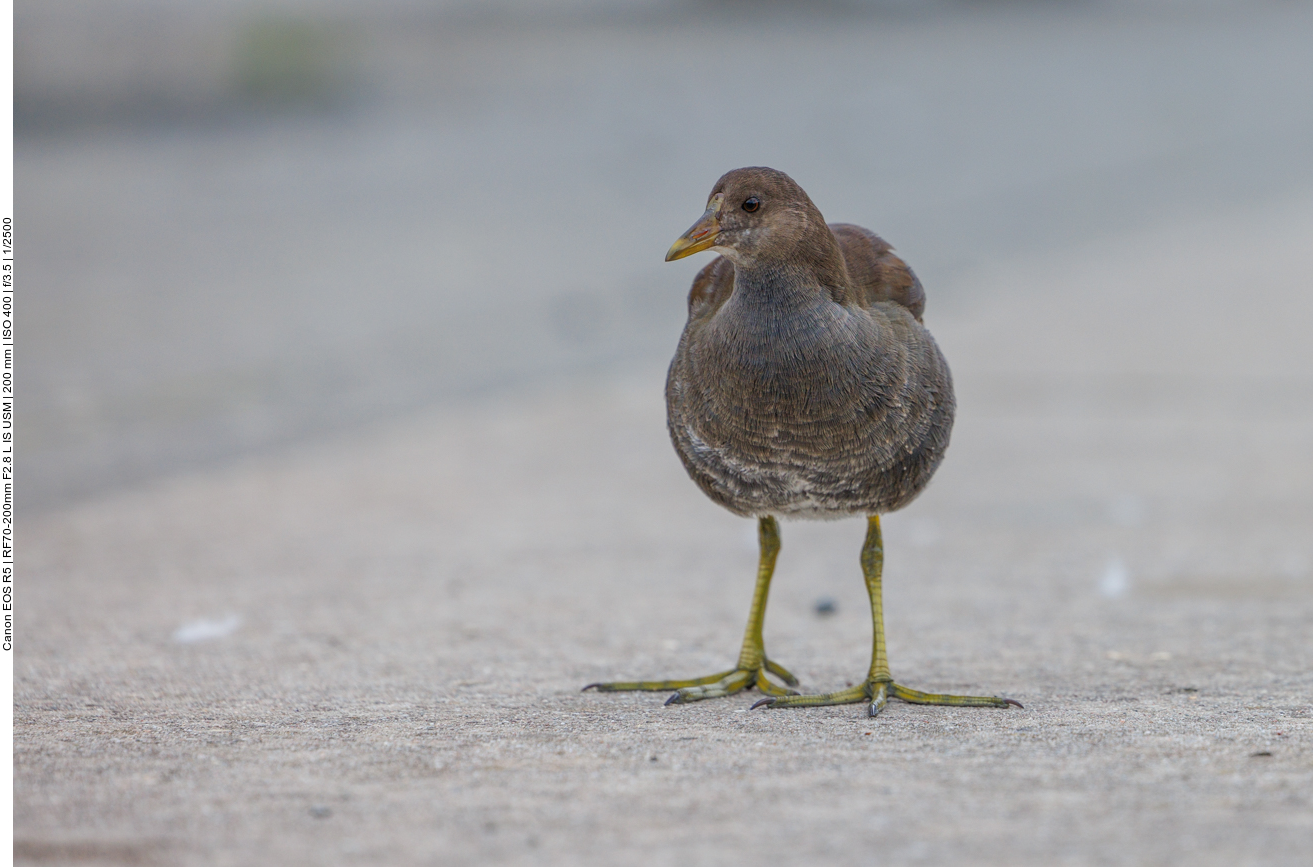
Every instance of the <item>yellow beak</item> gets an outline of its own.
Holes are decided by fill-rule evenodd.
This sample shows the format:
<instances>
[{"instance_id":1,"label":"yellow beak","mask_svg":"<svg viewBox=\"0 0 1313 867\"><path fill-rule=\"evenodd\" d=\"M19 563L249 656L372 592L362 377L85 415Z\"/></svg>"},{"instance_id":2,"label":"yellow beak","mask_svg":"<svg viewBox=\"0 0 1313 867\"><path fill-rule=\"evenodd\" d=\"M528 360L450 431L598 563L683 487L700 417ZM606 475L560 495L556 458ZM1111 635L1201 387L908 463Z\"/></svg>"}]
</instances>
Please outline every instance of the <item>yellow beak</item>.
<instances>
[{"instance_id":1,"label":"yellow beak","mask_svg":"<svg viewBox=\"0 0 1313 867\"><path fill-rule=\"evenodd\" d=\"M718 193L711 199L705 212L699 220L674 243L666 254L665 261L673 261L713 247L720 232L718 216L724 201L724 194Z\"/></svg>"}]
</instances>

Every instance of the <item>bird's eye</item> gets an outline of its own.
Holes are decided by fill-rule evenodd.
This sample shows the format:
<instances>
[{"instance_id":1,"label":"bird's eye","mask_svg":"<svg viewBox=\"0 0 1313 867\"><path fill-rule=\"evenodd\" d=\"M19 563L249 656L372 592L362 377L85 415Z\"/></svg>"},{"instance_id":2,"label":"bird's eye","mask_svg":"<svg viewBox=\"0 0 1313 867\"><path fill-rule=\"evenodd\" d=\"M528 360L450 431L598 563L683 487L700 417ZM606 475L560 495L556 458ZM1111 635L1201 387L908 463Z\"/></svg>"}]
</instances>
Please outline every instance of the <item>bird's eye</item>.
<instances>
[{"instance_id":1,"label":"bird's eye","mask_svg":"<svg viewBox=\"0 0 1313 867\"><path fill-rule=\"evenodd\" d=\"M750 197L743 202L742 209L748 212L754 212L758 210L760 206L760 202L758 198L754 196L755 197Z\"/></svg>"}]
</instances>

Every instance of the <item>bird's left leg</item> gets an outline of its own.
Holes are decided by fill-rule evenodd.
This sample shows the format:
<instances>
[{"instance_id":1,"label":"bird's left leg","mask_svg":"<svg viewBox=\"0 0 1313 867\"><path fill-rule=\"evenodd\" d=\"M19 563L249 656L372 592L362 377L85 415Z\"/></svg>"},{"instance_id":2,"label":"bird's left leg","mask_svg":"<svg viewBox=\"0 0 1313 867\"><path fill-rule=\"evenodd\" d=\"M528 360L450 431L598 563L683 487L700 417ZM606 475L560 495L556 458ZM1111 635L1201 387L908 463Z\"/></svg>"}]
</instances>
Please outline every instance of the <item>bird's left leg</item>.
<instances>
[{"instance_id":1,"label":"bird's left leg","mask_svg":"<svg viewBox=\"0 0 1313 867\"><path fill-rule=\"evenodd\" d=\"M847 689L825 694L780 696L763 699L752 706L787 707L820 706L867 702L870 715L875 716L884 708L889 698L896 698L909 703L958 706L1022 707L1016 700L990 696L966 696L926 693L908 688L894 682L889 669L885 644L882 599L883 544L878 515L871 515L868 522L868 534L861 553L861 562L871 603L873 626L873 650L870 671L864 683Z\"/></svg>"},{"instance_id":2,"label":"bird's left leg","mask_svg":"<svg viewBox=\"0 0 1313 867\"><path fill-rule=\"evenodd\" d=\"M786 696L796 694L791 690L778 686L767 679L766 672L774 674L790 686L797 686L798 680L781 666L767 658L764 650L763 625L770 584L780 546L778 522L771 516L759 518L759 534L760 556L758 574L749 618L737 664L733 669L698 678L683 680L596 683L587 685L583 690L616 691L646 690L651 691L676 690L666 703L674 704L730 695L754 686L769 696Z\"/></svg>"}]
</instances>

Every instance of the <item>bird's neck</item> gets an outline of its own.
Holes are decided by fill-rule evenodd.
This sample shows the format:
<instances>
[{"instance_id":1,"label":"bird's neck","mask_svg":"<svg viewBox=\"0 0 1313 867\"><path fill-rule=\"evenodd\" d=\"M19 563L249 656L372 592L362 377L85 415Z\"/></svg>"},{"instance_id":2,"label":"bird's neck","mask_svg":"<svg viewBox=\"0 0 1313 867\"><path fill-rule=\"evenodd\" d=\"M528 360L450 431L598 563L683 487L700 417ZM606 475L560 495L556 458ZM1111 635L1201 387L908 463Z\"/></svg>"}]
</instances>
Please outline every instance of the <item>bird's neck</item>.
<instances>
[{"instance_id":1,"label":"bird's neck","mask_svg":"<svg viewBox=\"0 0 1313 867\"><path fill-rule=\"evenodd\" d=\"M736 264L734 301L749 307L759 306L780 311L811 306L828 301L842 303L849 290L848 278L840 260L836 267L829 263L790 259Z\"/></svg>"}]
</instances>

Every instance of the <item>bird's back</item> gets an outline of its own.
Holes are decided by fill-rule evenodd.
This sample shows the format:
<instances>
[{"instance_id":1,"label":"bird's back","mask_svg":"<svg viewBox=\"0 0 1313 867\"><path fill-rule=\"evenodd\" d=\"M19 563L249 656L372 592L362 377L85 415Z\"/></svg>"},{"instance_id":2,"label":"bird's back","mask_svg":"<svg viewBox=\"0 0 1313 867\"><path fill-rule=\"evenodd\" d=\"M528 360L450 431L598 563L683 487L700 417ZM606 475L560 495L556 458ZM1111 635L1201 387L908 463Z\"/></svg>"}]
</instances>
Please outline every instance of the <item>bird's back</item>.
<instances>
[{"instance_id":1,"label":"bird's back","mask_svg":"<svg viewBox=\"0 0 1313 867\"><path fill-rule=\"evenodd\" d=\"M884 240L857 225L830 225L842 253L850 285L833 287L807 305L779 306L736 297L734 265L719 257L697 274L689 295L689 320L671 367L667 385L668 420L672 439L691 476L713 500L743 515L784 514L820 518L888 512L910 502L928 483L948 444L955 407L948 364L920 320L925 298L920 282Z\"/></svg>"}]
</instances>

